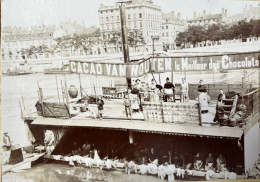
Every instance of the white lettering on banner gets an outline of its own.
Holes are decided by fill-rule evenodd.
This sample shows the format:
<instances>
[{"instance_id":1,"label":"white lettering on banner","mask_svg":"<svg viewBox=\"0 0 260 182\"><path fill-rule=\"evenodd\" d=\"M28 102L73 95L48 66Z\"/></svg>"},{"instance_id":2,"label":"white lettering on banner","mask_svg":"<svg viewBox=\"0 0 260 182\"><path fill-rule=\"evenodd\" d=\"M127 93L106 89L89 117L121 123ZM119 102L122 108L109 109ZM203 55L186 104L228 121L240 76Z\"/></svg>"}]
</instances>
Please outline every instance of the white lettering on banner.
<instances>
[{"instance_id":1,"label":"white lettering on banner","mask_svg":"<svg viewBox=\"0 0 260 182\"><path fill-rule=\"evenodd\" d=\"M222 68L224 69L228 69L228 64L226 64L226 61L228 61L228 56L227 55L223 55L222 58Z\"/></svg>"},{"instance_id":2,"label":"white lettering on banner","mask_svg":"<svg viewBox=\"0 0 260 182\"><path fill-rule=\"evenodd\" d=\"M259 67L259 60L255 60L255 66L258 67Z\"/></svg>"},{"instance_id":3,"label":"white lettering on banner","mask_svg":"<svg viewBox=\"0 0 260 182\"><path fill-rule=\"evenodd\" d=\"M138 73L138 65L131 65L131 76L139 76L137 75Z\"/></svg>"},{"instance_id":4,"label":"white lettering on banner","mask_svg":"<svg viewBox=\"0 0 260 182\"><path fill-rule=\"evenodd\" d=\"M164 61L160 58L158 58L157 61L158 71L164 71L163 63L161 62Z\"/></svg>"},{"instance_id":5,"label":"white lettering on banner","mask_svg":"<svg viewBox=\"0 0 260 182\"><path fill-rule=\"evenodd\" d=\"M188 66L188 58L182 58L182 70L187 70Z\"/></svg>"},{"instance_id":6,"label":"white lettering on banner","mask_svg":"<svg viewBox=\"0 0 260 182\"><path fill-rule=\"evenodd\" d=\"M241 61L233 61L232 62L231 57L229 57L225 55L225 56L222 57L222 68L224 69L228 69L245 68L258 67L257 63L259 63L259 60L255 60L253 56L251 60L248 60L248 57L245 57L245 60Z\"/></svg>"},{"instance_id":7,"label":"white lettering on banner","mask_svg":"<svg viewBox=\"0 0 260 182\"><path fill-rule=\"evenodd\" d=\"M150 61L151 59L151 70L154 71L155 69L155 62L156 62L155 58L151 58Z\"/></svg>"},{"instance_id":8,"label":"white lettering on banner","mask_svg":"<svg viewBox=\"0 0 260 182\"><path fill-rule=\"evenodd\" d=\"M126 77L124 76L133 77L138 77L151 72L165 72L173 70L174 71L181 71L188 70L186 71L207 70L230 69L238 69L259 68L259 53L249 54L228 55L200 57L201 56L191 57L180 57L150 58L144 61L140 61L139 63L135 64L125 64L103 63L88 62L78 61L70 61L70 71L76 73L82 73L94 75L115 76L119 76Z\"/></svg>"},{"instance_id":9,"label":"white lettering on banner","mask_svg":"<svg viewBox=\"0 0 260 182\"><path fill-rule=\"evenodd\" d=\"M178 71L180 70L180 66L177 62L176 60L175 63L175 70Z\"/></svg>"},{"instance_id":10,"label":"white lettering on banner","mask_svg":"<svg viewBox=\"0 0 260 182\"><path fill-rule=\"evenodd\" d=\"M116 65L113 65L112 74L112 76L118 76L117 68Z\"/></svg>"},{"instance_id":11,"label":"white lettering on banner","mask_svg":"<svg viewBox=\"0 0 260 182\"><path fill-rule=\"evenodd\" d=\"M76 68L76 63L74 62L70 62L70 68L72 72L76 72L77 71Z\"/></svg>"},{"instance_id":12,"label":"white lettering on banner","mask_svg":"<svg viewBox=\"0 0 260 182\"><path fill-rule=\"evenodd\" d=\"M111 73L111 64L105 64L107 75L110 75Z\"/></svg>"},{"instance_id":13,"label":"white lettering on banner","mask_svg":"<svg viewBox=\"0 0 260 182\"><path fill-rule=\"evenodd\" d=\"M119 65L119 76L126 76L126 65Z\"/></svg>"},{"instance_id":14,"label":"white lettering on banner","mask_svg":"<svg viewBox=\"0 0 260 182\"><path fill-rule=\"evenodd\" d=\"M171 58L166 58L164 59L165 61L165 70L170 71L172 69L171 62Z\"/></svg>"},{"instance_id":15,"label":"white lettering on banner","mask_svg":"<svg viewBox=\"0 0 260 182\"><path fill-rule=\"evenodd\" d=\"M149 72L150 68L150 60L145 60L147 61L144 61L145 68L144 72L147 73Z\"/></svg>"},{"instance_id":16,"label":"white lettering on banner","mask_svg":"<svg viewBox=\"0 0 260 182\"><path fill-rule=\"evenodd\" d=\"M83 65L83 72L88 74L89 73L88 64L89 63L83 63L82 67Z\"/></svg>"},{"instance_id":17,"label":"white lettering on banner","mask_svg":"<svg viewBox=\"0 0 260 182\"><path fill-rule=\"evenodd\" d=\"M90 70L90 74L96 74L95 67L94 68L94 63L91 63Z\"/></svg>"},{"instance_id":18,"label":"white lettering on banner","mask_svg":"<svg viewBox=\"0 0 260 182\"><path fill-rule=\"evenodd\" d=\"M78 65L77 73L82 73L83 72L82 69L81 62L78 62L77 67Z\"/></svg>"},{"instance_id":19,"label":"white lettering on banner","mask_svg":"<svg viewBox=\"0 0 260 182\"><path fill-rule=\"evenodd\" d=\"M144 63L140 63L139 68L139 75L143 75L144 71Z\"/></svg>"},{"instance_id":20,"label":"white lettering on banner","mask_svg":"<svg viewBox=\"0 0 260 182\"><path fill-rule=\"evenodd\" d=\"M96 64L96 70L97 74L101 75L102 73L102 65L100 64Z\"/></svg>"}]
</instances>

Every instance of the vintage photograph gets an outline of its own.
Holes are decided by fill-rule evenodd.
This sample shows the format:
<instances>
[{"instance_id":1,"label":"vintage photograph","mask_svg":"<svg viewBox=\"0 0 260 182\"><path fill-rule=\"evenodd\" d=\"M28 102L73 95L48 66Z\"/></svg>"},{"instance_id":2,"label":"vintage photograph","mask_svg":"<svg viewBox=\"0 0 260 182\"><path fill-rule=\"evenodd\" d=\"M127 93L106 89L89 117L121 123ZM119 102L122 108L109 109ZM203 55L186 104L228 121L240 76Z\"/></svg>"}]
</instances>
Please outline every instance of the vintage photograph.
<instances>
[{"instance_id":1,"label":"vintage photograph","mask_svg":"<svg viewBox=\"0 0 260 182\"><path fill-rule=\"evenodd\" d=\"M226 0L39 0L1 0L1 52L2 56L1 97L1 180L5 182L96 182L100 181L117 182L164 182L234 180L251 180L260 178L260 19L260 1Z\"/></svg>"}]
</instances>

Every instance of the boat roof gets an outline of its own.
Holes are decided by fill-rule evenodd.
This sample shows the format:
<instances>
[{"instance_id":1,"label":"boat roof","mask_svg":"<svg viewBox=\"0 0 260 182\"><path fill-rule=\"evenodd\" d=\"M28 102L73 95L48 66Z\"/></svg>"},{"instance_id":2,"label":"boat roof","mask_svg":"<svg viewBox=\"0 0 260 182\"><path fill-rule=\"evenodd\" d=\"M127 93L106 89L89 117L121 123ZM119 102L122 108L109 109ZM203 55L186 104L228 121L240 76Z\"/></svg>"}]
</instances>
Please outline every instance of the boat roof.
<instances>
[{"instance_id":1,"label":"boat roof","mask_svg":"<svg viewBox=\"0 0 260 182\"><path fill-rule=\"evenodd\" d=\"M77 118L64 119L50 118L37 117L32 123L34 125L56 126L69 127L79 127L98 128L103 129L122 130L126 131L129 130L139 132L155 133L164 134L174 135L193 136L197 136L213 138L221 138L240 139L243 133L242 128L233 127L235 128L227 127L202 126L190 125L177 124L159 123L155 123L140 121L135 121L135 122L124 120L116 119L118 120L112 119L107 119L101 120L97 119Z\"/></svg>"}]
</instances>

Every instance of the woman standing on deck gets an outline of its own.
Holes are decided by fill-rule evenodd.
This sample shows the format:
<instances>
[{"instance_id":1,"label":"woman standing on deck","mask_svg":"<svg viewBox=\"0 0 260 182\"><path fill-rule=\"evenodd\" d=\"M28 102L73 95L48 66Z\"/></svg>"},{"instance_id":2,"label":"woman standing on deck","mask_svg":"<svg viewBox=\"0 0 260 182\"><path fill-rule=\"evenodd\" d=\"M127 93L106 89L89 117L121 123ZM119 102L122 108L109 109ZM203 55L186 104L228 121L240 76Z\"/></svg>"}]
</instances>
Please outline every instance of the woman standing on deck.
<instances>
[{"instance_id":1,"label":"woman standing on deck","mask_svg":"<svg viewBox=\"0 0 260 182\"><path fill-rule=\"evenodd\" d=\"M101 119L103 119L103 113L104 107L103 109L104 103L103 99L102 101L102 96L99 96L97 104L98 106L98 117Z\"/></svg>"},{"instance_id":2,"label":"woman standing on deck","mask_svg":"<svg viewBox=\"0 0 260 182\"><path fill-rule=\"evenodd\" d=\"M188 85L188 81L187 83L185 78L182 79L181 90L181 102L184 103L188 103L189 101L189 99L188 88L189 90Z\"/></svg>"},{"instance_id":3,"label":"woman standing on deck","mask_svg":"<svg viewBox=\"0 0 260 182\"><path fill-rule=\"evenodd\" d=\"M208 112L208 108L207 93L207 89L203 82L203 80L200 80L200 85L198 87L198 99L201 109L201 113L203 114Z\"/></svg>"}]
</instances>

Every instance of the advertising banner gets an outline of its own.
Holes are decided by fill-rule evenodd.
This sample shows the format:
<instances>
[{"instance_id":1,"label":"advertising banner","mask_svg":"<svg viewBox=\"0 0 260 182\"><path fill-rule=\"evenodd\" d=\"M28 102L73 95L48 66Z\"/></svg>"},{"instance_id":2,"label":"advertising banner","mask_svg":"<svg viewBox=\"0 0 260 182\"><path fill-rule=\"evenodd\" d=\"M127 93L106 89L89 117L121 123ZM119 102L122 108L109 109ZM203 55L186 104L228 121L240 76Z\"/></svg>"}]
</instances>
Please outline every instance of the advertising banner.
<instances>
[{"instance_id":1,"label":"advertising banner","mask_svg":"<svg viewBox=\"0 0 260 182\"><path fill-rule=\"evenodd\" d=\"M181 57L159 57L151 58L137 62L125 64L126 63L109 63L91 62L76 60L70 60L70 71L73 73L85 74L94 75L118 77L139 77L149 73L170 72L197 71L224 70L245 69L260 68L259 61L260 55L260 51L255 53L246 53L223 55L203 56Z\"/></svg>"}]
</instances>

